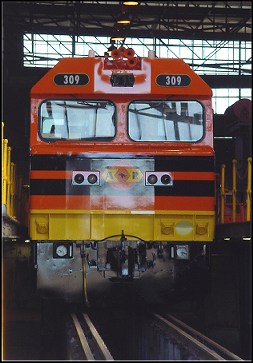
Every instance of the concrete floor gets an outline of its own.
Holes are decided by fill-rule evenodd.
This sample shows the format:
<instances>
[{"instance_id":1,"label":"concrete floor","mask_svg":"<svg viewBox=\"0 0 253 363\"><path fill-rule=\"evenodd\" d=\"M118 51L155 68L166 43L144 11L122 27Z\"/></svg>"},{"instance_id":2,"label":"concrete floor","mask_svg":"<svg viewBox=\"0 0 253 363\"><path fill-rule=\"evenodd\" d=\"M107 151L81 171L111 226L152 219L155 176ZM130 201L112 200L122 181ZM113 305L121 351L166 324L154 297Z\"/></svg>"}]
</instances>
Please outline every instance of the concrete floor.
<instances>
[{"instance_id":1,"label":"concrete floor","mask_svg":"<svg viewBox=\"0 0 253 363\"><path fill-rule=\"evenodd\" d=\"M2 360L23 360L27 361L32 360L32 361L41 359L41 355L40 326L40 319L41 321L40 313L37 308L27 310L27 308L14 308L14 307L5 310L3 321L3 343Z\"/></svg>"}]
</instances>

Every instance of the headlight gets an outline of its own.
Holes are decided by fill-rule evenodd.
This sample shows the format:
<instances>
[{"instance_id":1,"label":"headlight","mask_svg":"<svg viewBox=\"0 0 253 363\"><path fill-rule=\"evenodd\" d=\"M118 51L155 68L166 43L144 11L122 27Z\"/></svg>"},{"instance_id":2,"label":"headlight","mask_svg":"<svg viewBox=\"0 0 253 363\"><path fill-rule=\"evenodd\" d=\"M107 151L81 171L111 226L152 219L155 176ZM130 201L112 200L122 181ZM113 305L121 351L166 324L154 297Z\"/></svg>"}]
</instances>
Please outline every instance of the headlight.
<instances>
[{"instance_id":1,"label":"headlight","mask_svg":"<svg viewBox=\"0 0 253 363\"><path fill-rule=\"evenodd\" d=\"M73 171L72 176L72 185L91 185L89 186L93 185L95 186L100 185L100 175L99 171Z\"/></svg>"},{"instance_id":2,"label":"headlight","mask_svg":"<svg viewBox=\"0 0 253 363\"><path fill-rule=\"evenodd\" d=\"M78 175L77 173L74 177L74 182L77 184L82 184L84 182L84 178L83 174L78 173Z\"/></svg>"},{"instance_id":3,"label":"headlight","mask_svg":"<svg viewBox=\"0 0 253 363\"><path fill-rule=\"evenodd\" d=\"M157 183L158 179L156 175L154 174L150 174L147 179L148 183L153 185Z\"/></svg>"},{"instance_id":4,"label":"headlight","mask_svg":"<svg viewBox=\"0 0 253 363\"><path fill-rule=\"evenodd\" d=\"M87 179L90 184L94 184L97 183L98 179L97 175L93 174L89 174L87 178Z\"/></svg>"},{"instance_id":5,"label":"headlight","mask_svg":"<svg viewBox=\"0 0 253 363\"><path fill-rule=\"evenodd\" d=\"M172 186L173 184L173 173L169 172L161 171L157 172L153 171L153 172L148 171L144 174L146 174L145 179L145 185L148 186Z\"/></svg>"},{"instance_id":6,"label":"headlight","mask_svg":"<svg viewBox=\"0 0 253 363\"><path fill-rule=\"evenodd\" d=\"M170 175L166 174L164 174L163 176L162 174L161 180L162 184L167 185L171 183L171 179Z\"/></svg>"}]
</instances>

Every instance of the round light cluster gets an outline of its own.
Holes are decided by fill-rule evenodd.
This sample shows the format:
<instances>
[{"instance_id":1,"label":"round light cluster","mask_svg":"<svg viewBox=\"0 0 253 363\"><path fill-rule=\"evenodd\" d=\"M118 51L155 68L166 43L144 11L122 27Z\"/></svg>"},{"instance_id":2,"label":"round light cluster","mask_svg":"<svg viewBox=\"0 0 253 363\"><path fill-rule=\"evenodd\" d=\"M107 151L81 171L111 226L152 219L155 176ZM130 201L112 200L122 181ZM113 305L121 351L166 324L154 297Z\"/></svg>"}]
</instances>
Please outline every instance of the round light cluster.
<instances>
[{"instance_id":1,"label":"round light cluster","mask_svg":"<svg viewBox=\"0 0 253 363\"><path fill-rule=\"evenodd\" d=\"M163 174L160 178L160 180L161 184L166 185L170 184L171 183L171 179L170 175L166 174ZM158 178L157 175L153 174L150 174L147 178L148 183L152 185L154 185L158 182Z\"/></svg>"},{"instance_id":2,"label":"round light cluster","mask_svg":"<svg viewBox=\"0 0 253 363\"><path fill-rule=\"evenodd\" d=\"M85 176L81 173L77 173L74 177L74 181L75 183L80 185L85 183L87 186L87 182L90 184L96 184L98 180L98 178L96 174L92 173L88 175L87 176L87 180L86 182L85 180Z\"/></svg>"}]
</instances>

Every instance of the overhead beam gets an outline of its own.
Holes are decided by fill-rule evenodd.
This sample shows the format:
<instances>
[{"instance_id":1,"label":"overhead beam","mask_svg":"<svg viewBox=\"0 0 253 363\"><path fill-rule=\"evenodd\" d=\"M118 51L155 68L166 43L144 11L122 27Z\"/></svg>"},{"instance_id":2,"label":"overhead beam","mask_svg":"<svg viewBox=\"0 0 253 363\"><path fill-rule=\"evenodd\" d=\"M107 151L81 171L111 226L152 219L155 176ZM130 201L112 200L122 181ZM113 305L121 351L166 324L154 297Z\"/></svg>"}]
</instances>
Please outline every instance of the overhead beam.
<instances>
[{"instance_id":1,"label":"overhead beam","mask_svg":"<svg viewBox=\"0 0 253 363\"><path fill-rule=\"evenodd\" d=\"M252 37L251 34L241 33L209 32L201 30L192 30L178 31L177 29L173 30L166 30L142 29L138 29L130 28L124 31L126 38L153 38L176 39L202 40L235 41L251 41ZM22 27L22 31L29 33L51 34L60 35L92 36L97 36L112 37L112 27L102 26L99 28L98 26L94 27L84 27L77 29L73 27L69 26L42 26L38 24L24 24Z\"/></svg>"},{"instance_id":2,"label":"overhead beam","mask_svg":"<svg viewBox=\"0 0 253 363\"><path fill-rule=\"evenodd\" d=\"M160 16L162 15L171 18L176 17L188 19L203 19L204 16L212 17L213 16L232 17L235 19L244 19L246 20L251 18L251 6L247 9L238 7L222 7L218 4L212 7L208 6L198 6L192 2L192 6L183 6L179 1L177 6L166 1L158 1L152 4L151 6L149 1L144 5L131 8L131 12L139 16ZM38 2L31 2L9 1L4 4L5 11L16 12L22 14L34 12L34 15L45 14L53 16L54 15L73 15L76 10L80 12L88 13L96 15L107 14L114 16L118 15L121 9L121 3L120 1L112 3L108 2L99 2L98 4L94 4L86 2L63 2L47 1L42 4Z\"/></svg>"},{"instance_id":3,"label":"overhead beam","mask_svg":"<svg viewBox=\"0 0 253 363\"><path fill-rule=\"evenodd\" d=\"M126 37L136 37L147 38L154 37L159 38L212 40L239 41L251 41L251 8L236 8L231 6L222 7L218 5L212 6L200 6L199 2L194 3L194 1L189 4L181 2L171 4L161 1L159 2L148 2L144 5L131 9L133 23L126 31ZM41 4L38 2L13 2L3 2L3 20L4 28L18 27L20 31L24 31L34 33L61 34L104 36L110 37L118 16L121 10L121 2L110 3L104 4L102 1L97 4L84 2L52 2L48 1ZM157 27L153 26L157 23Z\"/></svg>"},{"instance_id":4,"label":"overhead beam","mask_svg":"<svg viewBox=\"0 0 253 363\"><path fill-rule=\"evenodd\" d=\"M216 76L208 75L201 75L201 78L212 88L232 88L236 89L243 88L251 88L252 86L252 76L242 75L243 76L231 75L227 75L229 76L223 75Z\"/></svg>"}]
</instances>

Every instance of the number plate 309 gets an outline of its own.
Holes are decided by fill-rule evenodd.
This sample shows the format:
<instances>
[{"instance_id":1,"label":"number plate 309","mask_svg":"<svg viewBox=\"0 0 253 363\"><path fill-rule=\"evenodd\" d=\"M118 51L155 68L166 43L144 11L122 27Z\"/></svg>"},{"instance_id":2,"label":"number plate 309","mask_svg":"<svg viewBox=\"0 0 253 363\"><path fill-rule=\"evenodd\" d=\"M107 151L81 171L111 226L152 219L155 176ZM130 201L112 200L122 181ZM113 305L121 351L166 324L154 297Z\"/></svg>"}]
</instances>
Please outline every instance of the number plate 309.
<instances>
[{"instance_id":1,"label":"number plate 309","mask_svg":"<svg viewBox=\"0 0 253 363\"><path fill-rule=\"evenodd\" d=\"M168 74L161 74L163 75L158 75L156 79L156 83L161 86L172 87L182 87L189 86L191 82L191 80L189 76L188 75L172 74L174 75Z\"/></svg>"},{"instance_id":2,"label":"number plate 309","mask_svg":"<svg viewBox=\"0 0 253 363\"><path fill-rule=\"evenodd\" d=\"M54 77L54 81L56 85L60 85L71 86L71 85L76 86L81 85L85 85L89 82L89 78L88 75L84 74L58 74Z\"/></svg>"}]
</instances>

